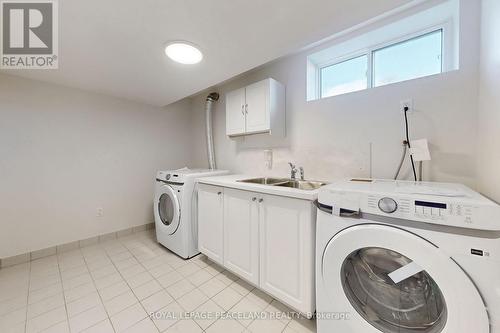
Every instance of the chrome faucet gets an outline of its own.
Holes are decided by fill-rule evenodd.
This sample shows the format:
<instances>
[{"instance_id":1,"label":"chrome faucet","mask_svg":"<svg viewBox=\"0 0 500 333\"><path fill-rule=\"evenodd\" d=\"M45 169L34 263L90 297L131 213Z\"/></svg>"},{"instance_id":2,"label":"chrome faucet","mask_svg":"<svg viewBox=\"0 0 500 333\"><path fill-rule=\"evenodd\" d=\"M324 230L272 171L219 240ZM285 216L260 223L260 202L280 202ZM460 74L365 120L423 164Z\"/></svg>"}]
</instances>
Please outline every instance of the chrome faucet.
<instances>
[{"instance_id":1,"label":"chrome faucet","mask_svg":"<svg viewBox=\"0 0 500 333\"><path fill-rule=\"evenodd\" d=\"M288 162L289 165L291 169L291 174L290 178L293 180L296 180L296 176L297 170L295 165L290 162Z\"/></svg>"},{"instance_id":2,"label":"chrome faucet","mask_svg":"<svg viewBox=\"0 0 500 333\"><path fill-rule=\"evenodd\" d=\"M305 179L304 176L304 169L303 167L299 167L300 177L301 180L303 181Z\"/></svg>"}]
</instances>

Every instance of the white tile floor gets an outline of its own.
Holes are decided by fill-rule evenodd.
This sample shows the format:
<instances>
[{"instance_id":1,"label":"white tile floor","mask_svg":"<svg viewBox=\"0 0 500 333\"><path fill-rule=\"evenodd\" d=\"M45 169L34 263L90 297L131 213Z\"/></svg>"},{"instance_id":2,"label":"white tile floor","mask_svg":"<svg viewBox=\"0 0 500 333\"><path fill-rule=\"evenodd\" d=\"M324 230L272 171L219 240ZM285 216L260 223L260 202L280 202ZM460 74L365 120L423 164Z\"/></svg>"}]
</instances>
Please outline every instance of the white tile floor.
<instances>
[{"instance_id":1,"label":"white tile floor","mask_svg":"<svg viewBox=\"0 0 500 333\"><path fill-rule=\"evenodd\" d=\"M68 252L39 259L28 263L0 269L0 333L19 332L92 332L96 333L119 332L210 332L315 332L314 320L284 316L290 309L214 264L201 255L186 261L181 259L156 243L154 235L150 230L122 238ZM255 312L261 312L275 317L251 320L248 315ZM192 317L180 316L187 312L195 313ZM156 316L149 316L151 312L156 312Z\"/></svg>"}]
</instances>

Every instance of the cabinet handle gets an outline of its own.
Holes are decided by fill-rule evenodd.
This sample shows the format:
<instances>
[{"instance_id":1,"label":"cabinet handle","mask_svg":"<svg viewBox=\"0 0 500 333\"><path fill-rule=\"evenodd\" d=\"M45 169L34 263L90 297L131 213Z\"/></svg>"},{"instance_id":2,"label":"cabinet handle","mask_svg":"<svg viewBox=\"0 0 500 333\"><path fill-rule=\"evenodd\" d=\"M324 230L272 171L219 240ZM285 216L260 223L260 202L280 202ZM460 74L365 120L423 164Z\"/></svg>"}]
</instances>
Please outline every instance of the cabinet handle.
<instances>
[{"instance_id":1,"label":"cabinet handle","mask_svg":"<svg viewBox=\"0 0 500 333\"><path fill-rule=\"evenodd\" d=\"M248 104L245 104L245 113L248 114Z\"/></svg>"},{"instance_id":2,"label":"cabinet handle","mask_svg":"<svg viewBox=\"0 0 500 333\"><path fill-rule=\"evenodd\" d=\"M218 195L221 195L223 193L221 192L217 192Z\"/></svg>"},{"instance_id":3,"label":"cabinet handle","mask_svg":"<svg viewBox=\"0 0 500 333\"><path fill-rule=\"evenodd\" d=\"M260 203L261 203L265 200L261 198L257 201Z\"/></svg>"},{"instance_id":4,"label":"cabinet handle","mask_svg":"<svg viewBox=\"0 0 500 333\"><path fill-rule=\"evenodd\" d=\"M254 197L253 196L252 201L256 201L257 199L258 198Z\"/></svg>"},{"instance_id":5,"label":"cabinet handle","mask_svg":"<svg viewBox=\"0 0 500 333\"><path fill-rule=\"evenodd\" d=\"M241 105L241 110L243 116L245 113L245 105Z\"/></svg>"}]
</instances>

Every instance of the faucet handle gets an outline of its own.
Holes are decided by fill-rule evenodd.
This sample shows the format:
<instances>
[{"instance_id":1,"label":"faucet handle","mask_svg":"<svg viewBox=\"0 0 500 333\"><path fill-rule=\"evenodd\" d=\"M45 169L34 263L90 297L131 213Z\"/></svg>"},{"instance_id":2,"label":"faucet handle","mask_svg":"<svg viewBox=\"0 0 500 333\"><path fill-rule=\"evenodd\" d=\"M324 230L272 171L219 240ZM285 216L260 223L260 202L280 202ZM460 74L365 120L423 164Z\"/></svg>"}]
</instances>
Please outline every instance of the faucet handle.
<instances>
[{"instance_id":1,"label":"faucet handle","mask_svg":"<svg viewBox=\"0 0 500 333\"><path fill-rule=\"evenodd\" d=\"M291 176L289 177L293 180L297 179L296 178L296 175L297 171L296 167L292 162L288 162L288 164L289 164L291 168L290 173L291 171Z\"/></svg>"},{"instance_id":2,"label":"faucet handle","mask_svg":"<svg viewBox=\"0 0 500 333\"><path fill-rule=\"evenodd\" d=\"M299 167L299 169L301 180L304 180L304 169L303 167Z\"/></svg>"}]
</instances>

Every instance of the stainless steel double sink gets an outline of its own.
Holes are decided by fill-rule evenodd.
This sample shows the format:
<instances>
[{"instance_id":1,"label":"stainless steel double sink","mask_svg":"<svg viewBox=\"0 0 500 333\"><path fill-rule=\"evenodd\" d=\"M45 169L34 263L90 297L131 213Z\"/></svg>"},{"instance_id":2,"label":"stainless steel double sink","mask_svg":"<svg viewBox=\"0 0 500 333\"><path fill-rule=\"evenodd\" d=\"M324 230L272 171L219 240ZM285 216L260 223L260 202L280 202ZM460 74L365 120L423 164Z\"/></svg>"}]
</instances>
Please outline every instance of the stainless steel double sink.
<instances>
[{"instance_id":1,"label":"stainless steel double sink","mask_svg":"<svg viewBox=\"0 0 500 333\"><path fill-rule=\"evenodd\" d=\"M264 177L260 178L254 178L250 179L240 180L238 182L258 184L272 186L285 187L298 189L305 190L314 190L319 188L327 184L326 182L305 180L299 180L283 178L273 178Z\"/></svg>"}]
</instances>

